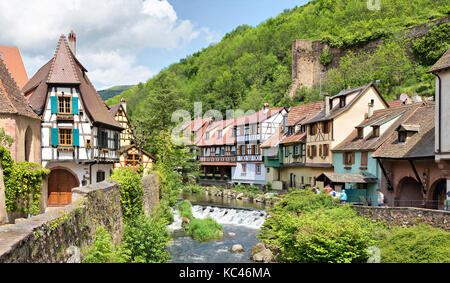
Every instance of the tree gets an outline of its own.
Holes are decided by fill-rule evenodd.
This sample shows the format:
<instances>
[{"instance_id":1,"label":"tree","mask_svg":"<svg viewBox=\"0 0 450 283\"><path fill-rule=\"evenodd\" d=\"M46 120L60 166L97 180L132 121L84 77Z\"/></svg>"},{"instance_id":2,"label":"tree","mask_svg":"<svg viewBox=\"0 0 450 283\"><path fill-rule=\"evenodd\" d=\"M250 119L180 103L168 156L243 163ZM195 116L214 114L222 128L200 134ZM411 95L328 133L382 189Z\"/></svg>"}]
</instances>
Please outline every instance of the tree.
<instances>
[{"instance_id":1,"label":"tree","mask_svg":"<svg viewBox=\"0 0 450 283\"><path fill-rule=\"evenodd\" d=\"M5 133L4 129L0 129L0 225L4 224L9 223L8 214L7 215L6 204L5 186L4 182L3 169L2 162L3 164L3 155L7 153L7 149L3 147L10 147L14 141L10 136Z\"/></svg>"}]
</instances>

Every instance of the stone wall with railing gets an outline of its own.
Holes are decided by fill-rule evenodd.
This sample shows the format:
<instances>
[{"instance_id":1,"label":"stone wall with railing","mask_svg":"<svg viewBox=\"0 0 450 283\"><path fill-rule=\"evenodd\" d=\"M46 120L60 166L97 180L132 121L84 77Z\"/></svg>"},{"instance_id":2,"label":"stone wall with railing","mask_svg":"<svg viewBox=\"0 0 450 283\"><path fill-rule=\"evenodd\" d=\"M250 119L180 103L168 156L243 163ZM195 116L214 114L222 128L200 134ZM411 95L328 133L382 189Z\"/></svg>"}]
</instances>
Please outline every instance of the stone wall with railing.
<instances>
[{"instance_id":1,"label":"stone wall with railing","mask_svg":"<svg viewBox=\"0 0 450 283\"><path fill-rule=\"evenodd\" d=\"M353 206L359 215L368 217L376 221L384 221L390 226L401 226L405 227L410 226L415 226L421 224L427 224L437 228L443 229L450 232L450 211L435 210L418 208L402 207L379 207L357 206Z\"/></svg>"}]
</instances>

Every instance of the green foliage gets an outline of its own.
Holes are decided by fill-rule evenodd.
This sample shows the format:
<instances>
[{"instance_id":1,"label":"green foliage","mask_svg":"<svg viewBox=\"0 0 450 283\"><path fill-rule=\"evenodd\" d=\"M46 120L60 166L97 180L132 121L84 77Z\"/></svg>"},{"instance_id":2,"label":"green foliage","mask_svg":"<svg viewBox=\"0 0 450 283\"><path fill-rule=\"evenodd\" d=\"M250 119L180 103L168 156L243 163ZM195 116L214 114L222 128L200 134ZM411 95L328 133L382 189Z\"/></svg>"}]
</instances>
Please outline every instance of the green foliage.
<instances>
[{"instance_id":1,"label":"green foliage","mask_svg":"<svg viewBox=\"0 0 450 283\"><path fill-rule=\"evenodd\" d=\"M42 180L51 173L49 170L42 168L40 164L24 162L15 163L11 157L9 150L1 146L0 147L0 158L4 176L6 203L7 210L13 212L20 212L26 214L38 214L40 211L39 207L40 203L41 190Z\"/></svg>"},{"instance_id":2,"label":"green foliage","mask_svg":"<svg viewBox=\"0 0 450 283\"><path fill-rule=\"evenodd\" d=\"M111 99L119 95L123 92L133 87L134 86L116 86L107 89L98 91L98 92L104 102ZM121 101L119 100L116 104L117 104Z\"/></svg>"},{"instance_id":3,"label":"green foliage","mask_svg":"<svg viewBox=\"0 0 450 283\"><path fill-rule=\"evenodd\" d=\"M10 147L14 141L15 140L4 132L6 131L2 128L0 128L0 146L6 147Z\"/></svg>"},{"instance_id":4,"label":"green foliage","mask_svg":"<svg viewBox=\"0 0 450 283\"><path fill-rule=\"evenodd\" d=\"M117 247L112 243L110 234L103 226L99 226L96 230L96 233L94 237L94 241L91 246L87 247L87 251L84 260L83 258L83 263L123 263L128 261L128 255L121 248Z\"/></svg>"},{"instance_id":5,"label":"green foliage","mask_svg":"<svg viewBox=\"0 0 450 283\"><path fill-rule=\"evenodd\" d=\"M190 182L194 182L198 174L199 166L189 148L183 148L174 144L170 132L166 131L161 131L158 136L154 141L157 152L156 157L157 161L153 169L157 171L160 178L161 190L161 198L168 203L171 207L175 205L178 197L180 188L182 188L183 184L189 184Z\"/></svg>"},{"instance_id":6,"label":"green foliage","mask_svg":"<svg viewBox=\"0 0 450 283\"><path fill-rule=\"evenodd\" d=\"M126 222L132 221L144 213L143 204L143 191L142 182L141 178L137 172L131 169L127 168L126 169L114 170L113 174L111 175L110 179L117 182L119 185L121 193L121 201L123 217Z\"/></svg>"},{"instance_id":7,"label":"green foliage","mask_svg":"<svg viewBox=\"0 0 450 283\"><path fill-rule=\"evenodd\" d=\"M223 227L210 217L206 219L193 219L190 223L189 230L189 234L193 239L201 242L215 240L220 239L223 235Z\"/></svg>"},{"instance_id":8,"label":"green foliage","mask_svg":"<svg viewBox=\"0 0 450 283\"><path fill-rule=\"evenodd\" d=\"M425 66L429 66L434 65L437 61L450 47L450 23L445 23L436 26L430 29L426 35L426 36L413 42L412 47L416 58L421 64Z\"/></svg>"},{"instance_id":9,"label":"green foliage","mask_svg":"<svg viewBox=\"0 0 450 283\"><path fill-rule=\"evenodd\" d=\"M382 262L389 263L448 263L450 256L450 233L427 225L418 225L420 226L405 228L397 227L392 230L390 234L386 237L377 245L381 251Z\"/></svg>"},{"instance_id":10,"label":"green foliage","mask_svg":"<svg viewBox=\"0 0 450 283\"><path fill-rule=\"evenodd\" d=\"M281 212L290 212L298 214L311 212L320 209L332 208L336 207L340 202L325 193L317 194L309 190L298 190L290 193L284 196L282 196L282 200L280 201L273 207L272 212L276 213Z\"/></svg>"},{"instance_id":11,"label":"green foliage","mask_svg":"<svg viewBox=\"0 0 450 283\"><path fill-rule=\"evenodd\" d=\"M186 218L190 220L194 219L192 212L192 204L188 201L183 201L177 204L177 209L179 212L181 217Z\"/></svg>"},{"instance_id":12,"label":"green foliage","mask_svg":"<svg viewBox=\"0 0 450 283\"><path fill-rule=\"evenodd\" d=\"M324 49L321 54L319 59L320 63L324 66L328 66L333 60L333 54L328 50L330 49Z\"/></svg>"},{"instance_id":13,"label":"green foliage","mask_svg":"<svg viewBox=\"0 0 450 283\"><path fill-rule=\"evenodd\" d=\"M354 263L363 262L368 259L367 248L371 246L375 243L376 227L371 221L365 218L357 216L355 211L349 207L340 207L331 209L320 209L313 212L303 214L299 216L285 211L277 213L266 221L259 236L261 240L273 248L279 251L279 260L283 262L318 263Z\"/></svg>"},{"instance_id":14,"label":"green foliage","mask_svg":"<svg viewBox=\"0 0 450 283\"><path fill-rule=\"evenodd\" d=\"M171 257L165 247L171 242L171 237L170 233L165 227L169 224L162 218L153 216L149 218L140 215L135 221L126 225L122 240L122 247L130 257L130 262L137 263L164 263Z\"/></svg>"},{"instance_id":15,"label":"green foliage","mask_svg":"<svg viewBox=\"0 0 450 283\"><path fill-rule=\"evenodd\" d=\"M226 109L259 109L266 101L272 106L289 106L289 99L285 95L291 83L291 45L293 40L298 39L319 40L328 43L330 47L345 48L363 45L371 40L391 37L405 28L424 23L430 20L446 16L450 9L449 0L381 0L381 10L368 10L366 0L315 0L301 7L296 7L266 21L255 27L241 26L226 35L220 42L192 55L169 67L145 83L139 84L107 103L117 104L122 96L126 98L133 123L142 118L151 140L157 136L159 131L176 125L171 120L171 114L178 109L185 109L193 114L194 102L199 101L203 102L203 112L215 108L225 114ZM347 88L347 84L368 83L373 76L382 81L383 91L387 90L388 95L393 95L392 87L404 78L403 74L405 70L412 69L410 63L404 61L396 49L387 48L396 52L385 57L386 68L378 70L376 74L369 74L363 64L353 68L354 72L362 72L363 76L356 79L342 78L336 89ZM412 82L407 85L414 92L423 87L422 82ZM149 153L154 154L153 145L149 144L145 147ZM394 75L390 78L392 69ZM391 61L391 55L395 55Z\"/></svg>"}]
</instances>

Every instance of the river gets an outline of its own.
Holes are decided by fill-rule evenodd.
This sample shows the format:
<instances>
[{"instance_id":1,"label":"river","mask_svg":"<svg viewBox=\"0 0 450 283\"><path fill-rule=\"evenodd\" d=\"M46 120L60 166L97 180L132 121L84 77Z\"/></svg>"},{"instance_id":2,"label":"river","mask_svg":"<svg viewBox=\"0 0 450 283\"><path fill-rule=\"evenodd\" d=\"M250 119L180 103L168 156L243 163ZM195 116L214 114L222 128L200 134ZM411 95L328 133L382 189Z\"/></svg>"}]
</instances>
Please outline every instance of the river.
<instances>
[{"instance_id":1,"label":"river","mask_svg":"<svg viewBox=\"0 0 450 283\"><path fill-rule=\"evenodd\" d=\"M251 263L251 248L258 243L257 235L259 229L263 224L268 214L263 209L265 205L244 201L232 200L196 194L184 194L182 198L191 200L193 203L193 214L195 218L203 219L210 217L214 219L224 227L224 236L220 241L200 242L196 241L181 231L181 219L178 211L174 210L175 221L168 227L173 233L173 239L168 248L172 258L169 262L176 263ZM234 254L230 252L231 247L236 244L241 244L246 252L238 254ZM234 232L235 236L228 234Z\"/></svg>"}]
</instances>

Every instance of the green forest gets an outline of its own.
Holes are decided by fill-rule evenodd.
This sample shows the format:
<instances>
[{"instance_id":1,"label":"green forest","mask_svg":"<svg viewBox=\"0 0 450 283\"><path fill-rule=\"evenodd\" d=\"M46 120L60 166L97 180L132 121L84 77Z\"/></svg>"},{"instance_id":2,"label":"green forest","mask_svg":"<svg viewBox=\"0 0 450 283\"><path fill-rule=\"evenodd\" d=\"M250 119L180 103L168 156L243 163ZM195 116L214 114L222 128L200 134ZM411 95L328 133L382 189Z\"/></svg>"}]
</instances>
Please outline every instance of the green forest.
<instances>
[{"instance_id":1,"label":"green forest","mask_svg":"<svg viewBox=\"0 0 450 283\"><path fill-rule=\"evenodd\" d=\"M210 46L168 67L145 83L141 83L113 98L107 101L108 106L119 103L121 96L127 99L129 115L135 124L139 120L149 140L158 135L159 131L166 130L175 124L171 120L171 113L178 109L183 109L193 113L194 102L203 102L203 111L214 109L224 112L228 109L258 110L267 102L272 106L293 106L320 99L318 89L299 89L293 99L287 97L287 92L291 83L291 45L293 40L298 39L318 40L328 43L332 47L347 49L351 47L363 45L372 40L383 38L383 45L373 54L356 54L350 53L342 59L339 67L330 71L328 80L322 87L332 95L349 86L355 87L376 80L380 80L379 89L388 100L394 99L401 93L425 95L433 95L434 89L433 76L425 72L450 46L450 23L434 26L423 39L412 42L405 42L403 35L405 28L423 24L436 19L447 17L450 13L450 2L446 0L381 0L381 10L368 10L366 0L314 0L303 6L286 10L275 18L271 18L256 27L240 26L225 36L219 43ZM320 61L324 64L330 61L329 54L323 54ZM147 144L147 149L152 152L151 144Z\"/></svg>"}]
</instances>

